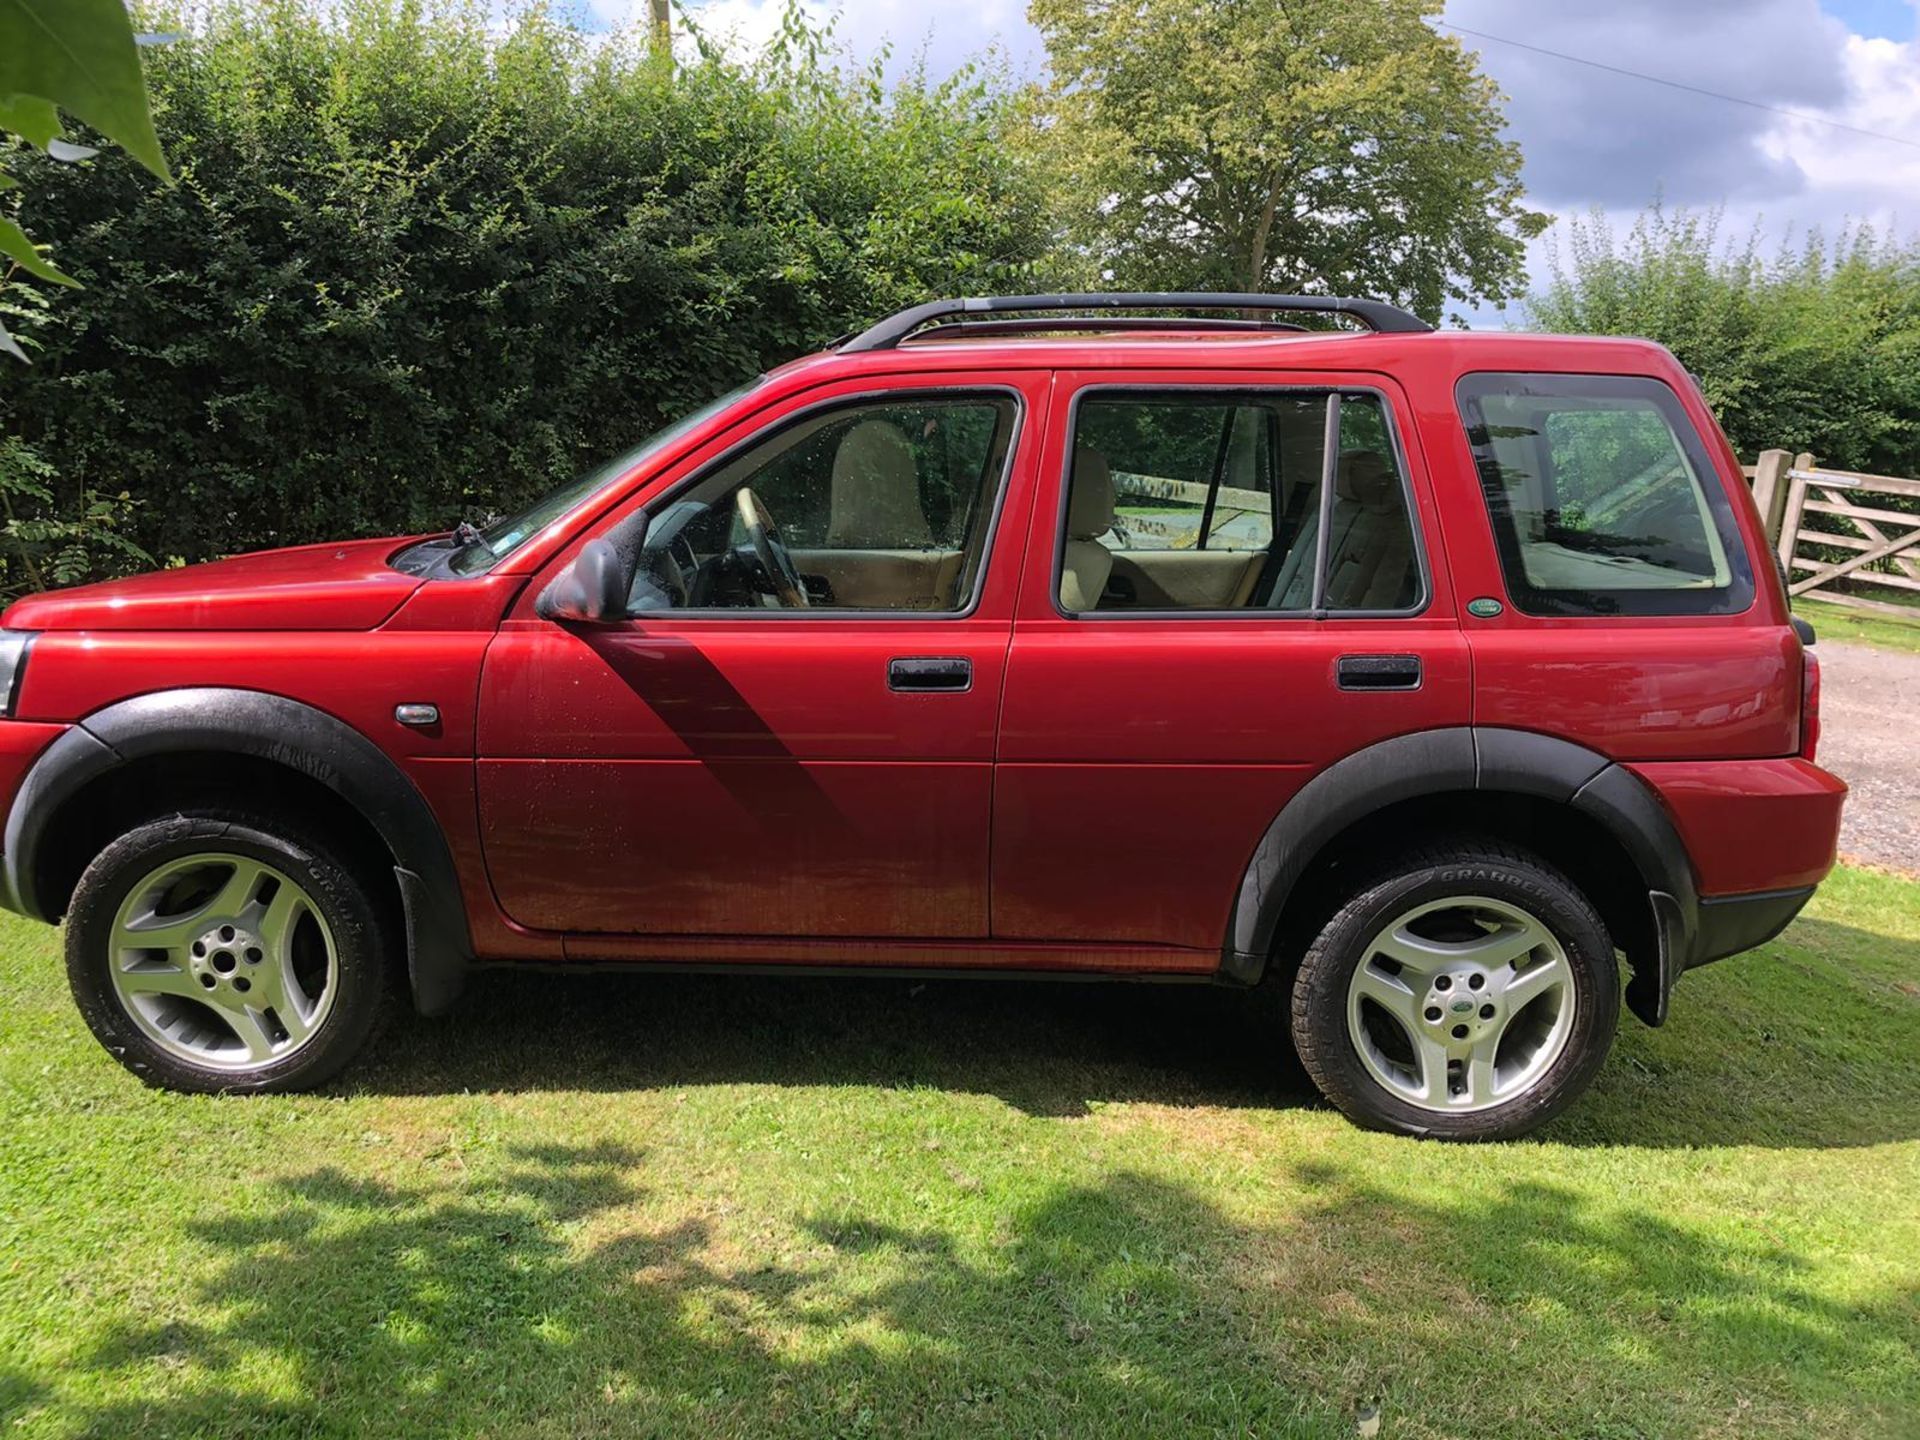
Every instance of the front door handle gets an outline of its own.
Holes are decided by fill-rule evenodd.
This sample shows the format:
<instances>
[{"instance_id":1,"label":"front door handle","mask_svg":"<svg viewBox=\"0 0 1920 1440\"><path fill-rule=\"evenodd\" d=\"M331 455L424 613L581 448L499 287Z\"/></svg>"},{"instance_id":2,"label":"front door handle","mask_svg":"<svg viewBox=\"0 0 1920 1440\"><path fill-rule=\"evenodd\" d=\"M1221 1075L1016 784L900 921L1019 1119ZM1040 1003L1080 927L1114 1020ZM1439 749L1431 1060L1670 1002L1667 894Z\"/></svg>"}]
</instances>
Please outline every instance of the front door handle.
<instances>
[{"instance_id":1,"label":"front door handle","mask_svg":"<svg viewBox=\"0 0 1920 1440\"><path fill-rule=\"evenodd\" d=\"M901 657L890 660L888 668L888 685L891 690L910 693L961 693L971 689L973 671L971 659L962 657Z\"/></svg>"},{"instance_id":2,"label":"front door handle","mask_svg":"<svg viewBox=\"0 0 1920 1440\"><path fill-rule=\"evenodd\" d=\"M1422 678L1421 659L1415 655L1347 655L1339 657L1336 663L1337 685L1344 690L1411 690L1419 688Z\"/></svg>"}]
</instances>

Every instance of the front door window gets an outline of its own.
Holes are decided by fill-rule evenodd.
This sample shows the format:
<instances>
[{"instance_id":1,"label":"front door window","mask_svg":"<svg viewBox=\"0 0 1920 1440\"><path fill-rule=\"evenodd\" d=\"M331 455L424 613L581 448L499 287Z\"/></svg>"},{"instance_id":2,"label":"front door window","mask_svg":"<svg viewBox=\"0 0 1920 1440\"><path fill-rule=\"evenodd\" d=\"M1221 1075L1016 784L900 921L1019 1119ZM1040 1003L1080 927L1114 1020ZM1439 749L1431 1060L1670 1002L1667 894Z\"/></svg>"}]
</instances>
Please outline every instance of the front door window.
<instances>
[{"instance_id":1,"label":"front door window","mask_svg":"<svg viewBox=\"0 0 1920 1440\"><path fill-rule=\"evenodd\" d=\"M977 586L996 497L1010 452L1017 414L1013 399L998 395L935 395L843 406L810 413L713 470L652 513L630 607L636 616L662 611L788 608L953 613L967 609Z\"/></svg>"}]
</instances>

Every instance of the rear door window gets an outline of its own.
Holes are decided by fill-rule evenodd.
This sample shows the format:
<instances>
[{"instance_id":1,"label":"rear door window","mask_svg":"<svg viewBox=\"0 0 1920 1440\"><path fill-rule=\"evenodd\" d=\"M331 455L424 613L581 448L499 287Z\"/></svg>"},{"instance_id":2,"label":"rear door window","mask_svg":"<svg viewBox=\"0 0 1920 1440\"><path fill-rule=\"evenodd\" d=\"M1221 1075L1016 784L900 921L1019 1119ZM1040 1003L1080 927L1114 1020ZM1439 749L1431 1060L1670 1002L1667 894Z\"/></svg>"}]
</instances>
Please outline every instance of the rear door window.
<instances>
[{"instance_id":1,"label":"rear door window","mask_svg":"<svg viewBox=\"0 0 1920 1440\"><path fill-rule=\"evenodd\" d=\"M1753 579L1732 506L1699 436L1670 388L1657 380L1637 377L1476 373L1460 380L1456 396L1475 456L1510 596L1521 611L1538 615L1641 615L1738 613L1752 604Z\"/></svg>"},{"instance_id":2,"label":"rear door window","mask_svg":"<svg viewBox=\"0 0 1920 1440\"><path fill-rule=\"evenodd\" d=\"M1420 605L1424 588L1404 477L1383 403L1374 393L1302 390L1089 391L1075 405L1072 456L1060 557L1059 604L1066 613L1114 612L1404 613Z\"/></svg>"}]
</instances>

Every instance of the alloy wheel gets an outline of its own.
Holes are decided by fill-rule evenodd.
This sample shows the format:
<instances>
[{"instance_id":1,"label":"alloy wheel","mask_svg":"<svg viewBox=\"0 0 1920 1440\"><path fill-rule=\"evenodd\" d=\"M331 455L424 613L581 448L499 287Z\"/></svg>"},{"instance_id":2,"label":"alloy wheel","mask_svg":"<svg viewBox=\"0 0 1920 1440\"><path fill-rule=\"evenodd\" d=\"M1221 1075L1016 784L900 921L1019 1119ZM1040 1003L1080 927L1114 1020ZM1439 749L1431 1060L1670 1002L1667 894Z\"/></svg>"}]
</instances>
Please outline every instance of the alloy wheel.
<instances>
[{"instance_id":1,"label":"alloy wheel","mask_svg":"<svg viewBox=\"0 0 1920 1440\"><path fill-rule=\"evenodd\" d=\"M1481 896L1454 896L1419 904L1382 926L1368 942L1350 980L1346 1010L1349 1038L1371 1077L1406 1103L1434 1112L1461 1113L1483 1110L1515 1099L1535 1087L1565 1051L1573 1030L1576 1002L1572 968L1565 948L1542 921L1515 905Z\"/></svg>"},{"instance_id":2,"label":"alloy wheel","mask_svg":"<svg viewBox=\"0 0 1920 1440\"><path fill-rule=\"evenodd\" d=\"M316 1035L330 1012L338 986L339 964L333 936L311 895L281 869L238 854L209 852L173 859L149 872L127 892L110 931L109 971L116 996L131 1019L155 1043L174 1056L200 1066L241 1071L254 1070L297 1052Z\"/></svg>"}]
</instances>

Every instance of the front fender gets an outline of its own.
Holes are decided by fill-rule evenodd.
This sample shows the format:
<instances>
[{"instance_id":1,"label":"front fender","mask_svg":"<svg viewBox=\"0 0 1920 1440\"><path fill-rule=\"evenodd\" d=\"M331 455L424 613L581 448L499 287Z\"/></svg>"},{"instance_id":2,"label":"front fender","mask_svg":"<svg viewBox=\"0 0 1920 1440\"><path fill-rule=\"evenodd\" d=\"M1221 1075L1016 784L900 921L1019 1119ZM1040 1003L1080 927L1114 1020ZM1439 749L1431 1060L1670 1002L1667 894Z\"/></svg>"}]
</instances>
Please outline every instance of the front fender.
<instances>
[{"instance_id":1,"label":"front fender","mask_svg":"<svg viewBox=\"0 0 1920 1440\"><path fill-rule=\"evenodd\" d=\"M435 1014L450 1006L462 988L474 953L452 858L440 826L420 791L389 756L357 730L312 706L263 692L218 688L193 688L152 693L106 706L63 734L28 770L8 816L0 865L0 904L37 919L58 920L41 891L39 863L44 839L60 810L89 783L135 761L169 755L234 754L271 762L318 782L342 797L379 835L390 853L406 919L409 977L417 1008Z\"/></svg>"}]
</instances>

